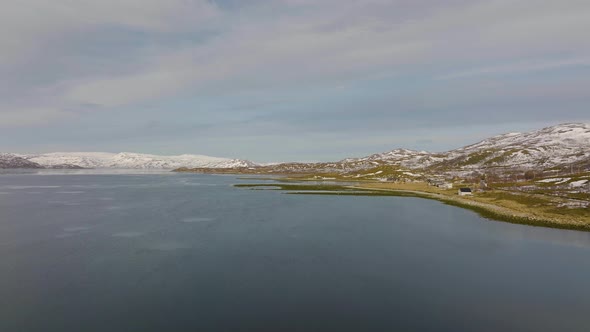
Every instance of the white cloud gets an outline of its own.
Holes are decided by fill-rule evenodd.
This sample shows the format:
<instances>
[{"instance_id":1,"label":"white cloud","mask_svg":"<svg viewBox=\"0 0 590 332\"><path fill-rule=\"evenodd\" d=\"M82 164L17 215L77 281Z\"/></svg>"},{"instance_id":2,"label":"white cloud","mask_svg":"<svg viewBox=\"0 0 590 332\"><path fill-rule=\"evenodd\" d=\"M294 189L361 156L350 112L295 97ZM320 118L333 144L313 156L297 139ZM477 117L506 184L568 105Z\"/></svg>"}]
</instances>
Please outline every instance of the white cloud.
<instances>
[{"instance_id":1,"label":"white cloud","mask_svg":"<svg viewBox=\"0 0 590 332\"><path fill-rule=\"evenodd\" d=\"M54 1L24 0L3 6L0 15L4 28L0 33L0 73L11 73L17 81L7 95L23 106L18 114L40 114L39 109L52 110L46 114L68 115L88 104L99 105L105 108L120 107L189 91L193 94L284 87L313 84L334 84L359 77L377 76L386 71L411 75L430 67L457 72L443 77L447 79L504 73L519 73L586 64L590 51L586 34L590 27L590 2L572 1L565 4L554 1L475 1L430 2L365 0L355 2L291 0L258 4L239 3L243 8L233 12L206 0L118 0L60 0ZM126 30L143 42L135 45L132 41L113 47L106 42ZM28 124L0 105L0 111L15 124ZM554 58L567 53L567 58L534 63L518 61L529 58ZM60 66L40 80L36 67L51 68L56 62ZM38 118L48 121L59 117L46 115ZM466 62L474 64L475 70L465 70ZM487 63L513 63L508 65L491 66ZM94 49L106 48L106 56ZM196 38L204 33L208 38Z\"/></svg>"}]
</instances>

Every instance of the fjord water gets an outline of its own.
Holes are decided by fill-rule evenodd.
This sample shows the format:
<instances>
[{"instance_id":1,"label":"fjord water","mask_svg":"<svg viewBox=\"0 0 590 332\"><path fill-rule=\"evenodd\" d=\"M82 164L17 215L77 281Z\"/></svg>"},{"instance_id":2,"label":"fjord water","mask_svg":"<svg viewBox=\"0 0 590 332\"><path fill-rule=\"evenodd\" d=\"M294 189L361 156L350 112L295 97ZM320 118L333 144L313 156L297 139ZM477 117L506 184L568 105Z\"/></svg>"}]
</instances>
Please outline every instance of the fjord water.
<instances>
[{"instance_id":1,"label":"fjord water","mask_svg":"<svg viewBox=\"0 0 590 332\"><path fill-rule=\"evenodd\" d=\"M470 211L419 198L304 195L287 195L278 191L237 189L232 183L251 182L230 176L160 173L43 172L0 175L0 331L467 331L590 331L590 233L525 226L486 220Z\"/></svg>"}]
</instances>

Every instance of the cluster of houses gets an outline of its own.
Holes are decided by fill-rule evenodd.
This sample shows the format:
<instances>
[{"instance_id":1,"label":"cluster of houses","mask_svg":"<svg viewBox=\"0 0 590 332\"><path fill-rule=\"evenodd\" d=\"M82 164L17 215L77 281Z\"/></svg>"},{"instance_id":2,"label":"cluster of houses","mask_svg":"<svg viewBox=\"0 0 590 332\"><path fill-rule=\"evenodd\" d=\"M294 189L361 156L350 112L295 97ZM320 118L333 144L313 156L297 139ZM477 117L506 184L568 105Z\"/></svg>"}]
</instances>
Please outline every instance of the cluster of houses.
<instances>
[{"instance_id":1,"label":"cluster of houses","mask_svg":"<svg viewBox=\"0 0 590 332\"><path fill-rule=\"evenodd\" d=\"M452 189L453 187L453 183L441 178L433 178L427 180L428 184L435 187L442 189ZM466 187L462 187L458 189L458 195L463 196L469 195L473 195L473 192L471 188Z\"/></svg>"}]
</instances>

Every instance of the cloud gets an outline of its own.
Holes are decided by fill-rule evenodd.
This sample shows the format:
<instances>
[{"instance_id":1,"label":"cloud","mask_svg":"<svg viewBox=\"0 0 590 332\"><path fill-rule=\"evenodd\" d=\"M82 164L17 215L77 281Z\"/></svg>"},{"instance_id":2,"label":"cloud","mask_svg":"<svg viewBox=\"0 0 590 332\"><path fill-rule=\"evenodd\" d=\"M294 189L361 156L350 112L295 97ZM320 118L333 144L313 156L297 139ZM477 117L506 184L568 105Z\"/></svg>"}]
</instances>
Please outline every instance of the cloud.
<instances>
[{"instance_id":1,"label":"cloud","mask_svg":"<svg viewBox=\"0 0 590 332\"><path fill-rule=\"evenodd\" d=\"M19 108L18 110L12 111L6 110L0 113L0 128L19 126L39 126L62 118L66 115L64 111L59 109L45 108Z\"/></svg>"},{"instance_id":2,"label":"cloud","mask_svg":"<svg viewBox=\"0 0 590 332\"><path fill-rule=\"evenodd\" d=\"M42 108L61 109L62 115L74 114L77 107L83 111L87 104L93 103L93 98L81 98L71 101L69 97L81 82L95 87L95 96L105 92L101 82L108 82L114 78L128 80L133 77L149 76L155 59L168 52L165 48L171 39L183 43L181 36L185 34L195 35L213 29L221 13L215 4L205 0L138 1L134 0L108 0L104 1L78 0L45 1L41 0L24 0L1 6L0 17L4 26L0 34L2 49L0 53L0 73L4 78L0 86L0 112L14 112L13 105L20 104L19 112L24 113ZM150 93L150 86L134 93L138 96L131 100L140 100ZM124 86L127 90L133 86ZM162 80L162 75L155 79Z\"/></svg>"},{"instance_id":3,"label":"cloud","mask_svg":"<svg viewBox=\"0 0 590 332\"><path fill-rule=\"evenodd\" d=\"M9 60L17 61L24 55L33 56L32 52L42 50L50 42L66 38L80 30L91 33L96 27L109 26L131 29L151 33L157 33L176 32L184 30L198 29L200 24L209 22L219 16L219 12L216 6L205 0L171 0L167 1L149 0L138 1L134 0L73 0L46 1L42 0L23 0L3 5L0 14L0 18L5 26L0 33L0 39L3 43L2 62ZM89 34L89 43L93 37Z\"/></svg>"},{"instance_id":4,"label":"cloud","mask_svg":"<svg viewBox=\"0 0 590 332\"><path fill-rule=\"evenodd\" d=\"M558 69L568 67L590 66L590 58L579 58L575 59L564 59L549 61L534 61L522 62L504 65L480 68L446 75L436 78L444 80L462 78L468 78L483 75L492 75L515 74L530 72L542 71Z\"/></svg>"},{"instance_id":5,"label":"cloud","mask_svg":"<svg viewBox=\"0 0 590 332\"><path fill-rule=\"evenodd\" d=\"M439 62L454 61L474 56L489 57L489 48L501 49L500 59L512 52L519 56L522 48L507 49L504 44L512 45L520 30L557 28L554 20L546 19L545 12L553 7L550 2L530 7L514 6L506 2L485 3L431 12L423 8L413 9L417 13L408 13L414 20L391 21L390 17L381 15L375 9L394 10L396 6L368 0L361 5L342 5L339 11L334 12L332 6L311 5L320 12L302 16L285 14L245 21L236 20L231 12L217 17L229 25L224 33L208 42L177 49L161 49L143 58L145 65L132 73L78 82L66 95L74 101L119 105L164 95L173 94L188 88L198 91L277 87L310 82L314 83L352 78L369 73L378 74L385 68L397 68L407 71L435 60ZM579 22L565 22L568 17L590 16L586 13L567 8L556 15L564 20L558 20L558 30L566 30L571 25L577 26ZM527 43L531 53L537 48L547 48L547 40L526 34L517 41ZM572 40L572 46L579 47L582 35ZM296 1L286 5L305 6L307 2ZM516 28L510 32L504 30L506 24ZM419 16L421 9L430 15ZM123 96L122 88L130 90ZM472 54L462 54L466 48Z\"/></svg>"}]
</instances>

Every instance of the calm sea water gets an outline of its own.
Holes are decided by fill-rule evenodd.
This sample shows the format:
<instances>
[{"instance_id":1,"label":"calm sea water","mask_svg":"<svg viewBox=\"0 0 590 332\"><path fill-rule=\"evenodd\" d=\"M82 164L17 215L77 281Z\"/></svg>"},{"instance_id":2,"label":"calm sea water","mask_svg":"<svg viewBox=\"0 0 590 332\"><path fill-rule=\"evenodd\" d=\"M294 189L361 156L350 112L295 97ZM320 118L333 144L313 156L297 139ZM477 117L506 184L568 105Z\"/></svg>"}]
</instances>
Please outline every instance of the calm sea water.
<instances>
[{"instance_id":1,"label":"calm sea water","mask_svg":"<svg viewBox=\"0 0 590 332\"><path fill-rule=\"evenodd\" d=\"M246 181L227 176L157 173L44 172L27 174L0 174L0 331L578 331L590 331L590 233L529 227L486 220L469 211L418 198L288 195L275 191L255 191L233 188L232 184Z\"/></svg>"}]
</instances>

